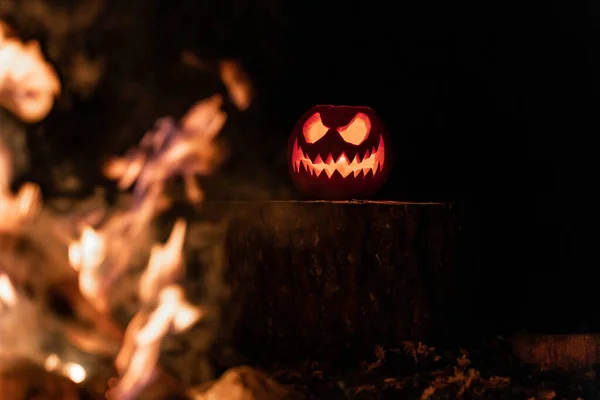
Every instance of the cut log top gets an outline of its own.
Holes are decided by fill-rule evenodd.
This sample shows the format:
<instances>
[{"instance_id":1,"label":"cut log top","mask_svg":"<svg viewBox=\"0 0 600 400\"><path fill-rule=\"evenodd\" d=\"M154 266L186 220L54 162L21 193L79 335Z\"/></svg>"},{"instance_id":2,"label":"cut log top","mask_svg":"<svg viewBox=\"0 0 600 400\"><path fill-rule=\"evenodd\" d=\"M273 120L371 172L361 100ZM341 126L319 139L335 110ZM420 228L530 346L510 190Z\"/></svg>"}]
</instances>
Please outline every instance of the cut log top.
<instances>
[{"instance_id":1,"label":"cut log top","mask_svg":"<svg viewBox=\"0 0 600 400\"><path fill-rule=\"evenodd\" d=\"M282 204L295 204L299 203L310 204L314 203L333 204L368 204L391 205L448 205L452 203L434 202L409 202L385 200L273 200L251 201L231 200L233 201L207 201L206 204Z\"/></svg>"},{"instance_id":2,"label":"cut log top","mask_svg":"<svg viewBox=\"0 0 600 400\"><path fill-rule=\"evenodd\" d=\"M245 211L254 212L260 209L262 213L270 211L279 212L285 212L292 215L299 210L305 210L309 213L317 213L321 210L327 209L332 210L338 209L343 210L351 209L355 213L367 212L374 209L382 210L382 212L391 212L402 209L422 209L426 208L432 210L452 209L454 205L450 203L426 202L409 202L378 200L349 200L345 201L323 200L271 200L267 201L208 201L202 204L199 210L192 211L197 217L199 212L203 217L215 214L222 215L243 216Z\"/></svg>"},{"instance_id":3,"label":"cut log top","mask_svg":"<svg viewBox=\"0 0 600 400\"><path fill-rule=\"evenodd\" d=\"M424 203L392 201L351 200L347 201L312 200L282 200L280 201L212 201L204 203L201 207L200 214L204 218L212 218L247 219L255 226L269 226L273 228L280 228L282 224L288 224L296 230L301 227L310 230L324 228L334 223L338 225L345 221L359 226L361 221L371 224L377 225L388 220L392 223L395 218L406 216L410 221L418 215L428 215L437 219L445 219L454 208L452 203ZM194 212L197 219L198 213Z\"/></svg>"}]
</instances>

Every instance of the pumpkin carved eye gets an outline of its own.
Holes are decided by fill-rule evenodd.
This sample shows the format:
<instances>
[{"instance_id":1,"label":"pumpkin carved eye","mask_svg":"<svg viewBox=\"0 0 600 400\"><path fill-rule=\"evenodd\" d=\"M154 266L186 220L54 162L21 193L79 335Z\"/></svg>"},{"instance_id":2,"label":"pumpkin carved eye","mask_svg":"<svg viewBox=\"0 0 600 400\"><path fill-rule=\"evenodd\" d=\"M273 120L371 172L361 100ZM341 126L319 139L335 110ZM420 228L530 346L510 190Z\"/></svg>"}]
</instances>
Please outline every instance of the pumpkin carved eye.
<instances>
[{"instance_id":1,"label":"pumpkin carved eye","mask_svg":"<svg viewBox=\"0 0 600 400\"><path fill-rule=\"evenodd\" d=\"M306 121L303 127L303 132L306 142L310 144L314 143L322 138L328 132L329 128L324 125L321 119L320 113L316 112Z\"/></svg>"},{"instance_id":2,"label":"pumpkin carved eye","mask_svg":"<svg viewBox=\"0 0 600 400\"><path fill-rule=\"evenodd\" d=\"M362 143L368 136L370 132L371 128L371 122L369 118L366 114L360 112L356 114L356 115L349 124L343 127L338 129L339 133L345 141L349 143L354 145L358 145Z\"/></svg>"}]
</instances>

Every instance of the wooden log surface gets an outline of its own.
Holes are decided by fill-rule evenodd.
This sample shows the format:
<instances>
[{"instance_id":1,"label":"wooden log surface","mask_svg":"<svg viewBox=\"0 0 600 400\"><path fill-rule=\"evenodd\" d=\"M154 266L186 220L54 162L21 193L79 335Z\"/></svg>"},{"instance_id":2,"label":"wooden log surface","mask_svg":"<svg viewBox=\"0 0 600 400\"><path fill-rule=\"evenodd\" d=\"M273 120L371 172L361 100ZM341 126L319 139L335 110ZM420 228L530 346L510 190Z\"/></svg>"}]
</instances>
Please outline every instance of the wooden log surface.
<instances>
[{"instance_id":1,"label":"wooden log surface","mask_svg":"<svg viewBox=\"0 0 600 400\"><path fill-rule=\"evenodd\" d=\"M589 369L594 366L600 364L600 334L573 334L551 335L523 334L521 335L515 335L512 339L512 343L513 353L517 359L525 363L535 365L543 369L569 370L582 370Z\"/></svg>"},{"instance_id":2,"label":"wooden log surface","mask_svg":"<svg viewBox=\"0 0 600 400\"><path fill-rule=\"evenodd\" d=\"M438 203L409 203L382 201L271 201L267 202L208 202L203 207L205 215L214 218L225 215L229 222L225 237L225 253L227 261L227 280L234 294L244 296L232 302L240 309L234 334L236 347L244 353L270 358L334 355L349 349L372 352L374 345L396 345L403 339L427 340L445 335L456 329L453 319L460 313L454 301L460 296L457 254L460 241L460 214L453 205Z\"/></svg>"}]
</instances>

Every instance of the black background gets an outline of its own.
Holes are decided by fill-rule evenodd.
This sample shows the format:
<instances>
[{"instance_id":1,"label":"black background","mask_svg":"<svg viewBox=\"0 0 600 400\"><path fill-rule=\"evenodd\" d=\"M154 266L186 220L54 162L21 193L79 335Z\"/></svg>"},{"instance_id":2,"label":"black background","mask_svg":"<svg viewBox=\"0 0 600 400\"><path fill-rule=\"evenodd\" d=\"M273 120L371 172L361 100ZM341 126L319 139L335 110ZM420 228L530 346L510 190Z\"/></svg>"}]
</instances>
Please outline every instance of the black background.
<instances>
[{"instance_id":1,"label":"black background","mask_svg":"<svg viewBox=\"0 0 600 400\"><path fill-rule=\"evenodd\" d=\"M108 58L106 72L92 97L59 104L45 123L32 128L33 167L44 172L51 153L76 159L94 172L103 155L133 145L158 115L181 114L196 99L224 87L180 66L179 54L189 49L205 60L215 60L226 57L240 60L256 85L257 101L247 113L232 113L232 128L225 136L232 146L232 158L220 177L226 184L215 185L214 196L226 198L284 198L296 196L289 180L285 158L287 138L298 117L314 104L368 105L376 110L392 133L395 151L394 169L379 198L412 201L454 201L465 211L467 244L464 262L466 303L464 312L474 327L497 333L507 330L567 332L600 330L600 318L597 314L598 223L596 149L598 127L598 100L600 9L590 1L452 2L445 1L379 2L240 0L233 1L142 0L125 2L109 1L97 21L84 31L75 31L73 46L84 48L88 55ZM45 34L40 24L18 17L23 12L16 10L9 19L27 36L44 40ZM53 151L35 151L40 141L52 141ZM53 6L69 9L69 1L56 1Z\"/></svg>"}]
</instances>

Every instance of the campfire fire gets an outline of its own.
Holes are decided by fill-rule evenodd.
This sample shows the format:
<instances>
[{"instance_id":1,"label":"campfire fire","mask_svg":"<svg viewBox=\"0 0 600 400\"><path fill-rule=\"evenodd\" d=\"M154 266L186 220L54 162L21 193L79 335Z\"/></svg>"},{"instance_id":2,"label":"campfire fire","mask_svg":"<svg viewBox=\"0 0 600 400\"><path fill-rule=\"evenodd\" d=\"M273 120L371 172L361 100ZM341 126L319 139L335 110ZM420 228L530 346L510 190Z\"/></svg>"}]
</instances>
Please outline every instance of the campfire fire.
<instances>
[{"instance_id":1,"label":"campfire fire","mask_svg":"<svg viewBox=\"0 0 600 400\"><path fill-rule=\"evenodd\" d=\"M135 399L157 377L161 341L168 335L183 332L205 316L208 311L189 302L179 282L185 267L182 254L187 228L186 220L177 220L166 243L152 245L145 269L138 282L139 308L123 333L119 331L111 316L110 301L114 285L134 265L139 254L148 244L148 233L155 218L170 203L165 193L165 185L172 177L182 177L188 199L195 204L202 201L203 193L196 180L197 175L210 175L223 160L223 153L215 141L228 116L221 110L223 97L216 95L194 104L180 122L168 117L158 120L154 129L146 134L138 147L109 161L105 168L105 175L117 181L119 189L132 191L126 208L112 210L98 209L80 218L72 229L72 216L58 216L44 209L38 187L32 183L25 184L15 193L11 190L12 172L12 155L0 141L0 336L8 327L20 329L20 314L25 320L35 314L25 311L39 307L27 295L19 268L19 255L11 251L11 244L16 238L29 235L42 215L49 221L54 232L59 232L70 270L63 273L65 277L73 276L77 293L70 297L79 299L79 307L121 341L121 348L115 356L115 368L119 375L112 385L106 397L117 400ZM11 33L7 26L0 23L0 106L8 110L25 122L37 122L48 114L60 89L60 83L51 65L45 60L37 43L23 43ZM16 353L11 341L0 337L0 367L16 357L23 357L42 365L47 370L59 373L77 383L84 382L88 376L85 366L66 359L55 353L44 354ZM222 64L220 69L234 103L243 108L248 107L250 86L241 76L240 69L228 61ZM71 329L71 335L90 348L99 347Z\"/></svg>"},{"instance_id":2,"label":"campfire fire","mask_svg":"<svg viewBox=\"0 0 600 400\"><path fill-rule=\"evenodd\" d=\"M17 298L15 290L12 285L10 280L6 274L0 274L0 312L3 307L12 307L16 304Z\"/></svg>"},{"instance_id":3,"label":"campfire fire","mask_svg":"<svg viewBox=\"0 0 600 400\"><path fill-rule=\"evenodd\" d=\"M23 43L12 35L8 26L0 21L0 107L4 107L26 122L37 122L44 118L50 111L54 103L54 99L60 92L60 82L56 73L50 64L45 60L38 42Z\"/></svg>"}]
</instances>

